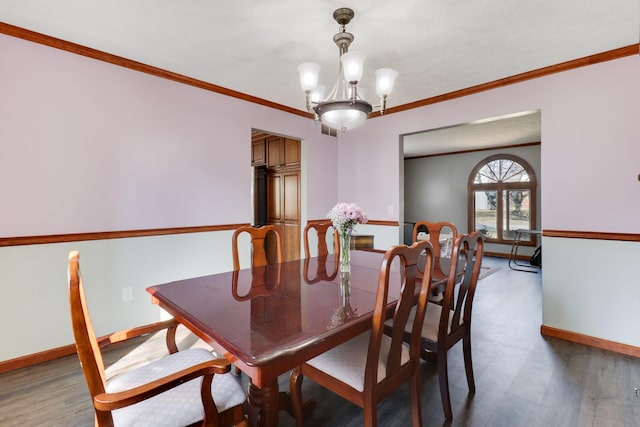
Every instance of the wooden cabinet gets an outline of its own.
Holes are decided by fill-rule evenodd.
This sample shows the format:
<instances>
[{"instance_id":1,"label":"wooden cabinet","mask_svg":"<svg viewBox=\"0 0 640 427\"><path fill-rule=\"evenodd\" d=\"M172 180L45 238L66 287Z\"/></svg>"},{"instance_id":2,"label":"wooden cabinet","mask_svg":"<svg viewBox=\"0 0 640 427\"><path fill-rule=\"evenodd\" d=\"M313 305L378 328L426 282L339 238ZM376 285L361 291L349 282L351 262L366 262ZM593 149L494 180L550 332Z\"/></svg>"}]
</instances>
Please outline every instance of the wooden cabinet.
<instances>
[{"instance_id":1,"label":"wooden cabinet","mask_svg":"<svg viewBox=\"0 0 640 427\"><path fill-rule=\"evenodd\" d=\"M278 224L283 221L282 208L282 173L270 171L267 176L267 220L270 225L274 223Z\"/></svg>"},{"instance_id":2,"label":"wooden cabinet","mask_svg":"<svg viewBox=\"0 0 640 427\"><path fill-rule=\"evenodd\" d=\"M300 166L300 142L297 140L286 138L273 136L266 139L266 146L267 153L266 157L267 167L271 168L295 166Z\"/></svg>"},{"instance_id":3,"label":"wooden cabinet","mask_svg":"<svg viewBox=\"0 0 640 427\"><path fill-rule=\"evenodd\" d=\"M294 165L299 167L300 163L301 156L300 149L300 141L286 138L284 140L284 162L286 166L292 166Z\"/></svg>"},{"instance_id":4,"label":"wooden cabinet","mask_svg":"<svg viewBox=\"0 0 640 427\"><path fill-rule=\"evenodd\" d=\"M284 259L288 261L291 260L297 260L301 258L301 245L300 240L301 232L301 228L299 224L292 224L286 223L281 226L283 237L283 241Z\"/></svg>"},{"instance_id":5,"label":"wooden cabinet","mask_svg":"<svg viewBox=\"0 0 640 427\"><path fill-rule=\"evenodd\" d=\"M293 169L291 170L269 170L267 177L267 220L269 224L277 225L281 228L283 239L283 246L286 260L300 259L300 180L301 175L299 169Z\"/></svg>"},{"instance_id":6,"label":"wooden cabinet","mask_svg":"<svg viewBox=\"0 0 640 427\"><path fill-rule=\"evenodd\" d=\"M266 138L258 138L252 140L252 158L251 162L252 166L262 166L266 165Z\"/></svg>"},{"instance_id":7,"label":"wooden cabinet","mask_svg":"<svg viewBox=\"0 0 640 427\"><path fill-rule=\"evenodd\" d=\"M295 260L300 258L301 254L300 202L301 184L301 175L300 171L301 157L300 141L256 131L252 135L252 165L254 169L254 219L255 225L272 224L281 228L285 260ZM274 259L276 245L267 239L267 259Z\"/></svg>"},{"instance_id":8,"label":"wooden cabinet","mask_svg":"<svg viewBox=\"0 0 640 427\"><path fill-rule=\"evenodd\" d=\"M300 220L300 183L301 177L300 170L296 170L294 171L286 171L282 172L282 189L283 199L282 208L283 222L291 224L299 224Z\"/></svg>"},{"instance_id":9,"label":"wooden cabinet","mask_svg":"<svg viewBox=\"0 0 640 427\"><path fill-rule=\"evenodd\" d=\"M267 202L268 206L267 210L268 220L269 223L282 223L299 224L300 220L300 170L294 170L276 171L270 170L267 176Z\"/></svg>"}]
</instances>

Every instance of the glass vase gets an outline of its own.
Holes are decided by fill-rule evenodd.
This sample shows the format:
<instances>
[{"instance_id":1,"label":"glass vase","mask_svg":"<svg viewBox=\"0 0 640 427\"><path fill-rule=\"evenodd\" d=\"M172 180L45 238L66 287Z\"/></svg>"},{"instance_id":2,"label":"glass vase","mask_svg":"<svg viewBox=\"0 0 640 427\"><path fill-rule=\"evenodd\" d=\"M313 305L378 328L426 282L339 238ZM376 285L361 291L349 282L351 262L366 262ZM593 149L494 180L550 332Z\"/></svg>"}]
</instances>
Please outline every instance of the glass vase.
<instances>
[{"instance_id":1,"label":"glass vase","mask_svg":"<svg viewBox=\"0 0 640 427\"><path fill-rule=\"evenodd\" d=\"M350 307L350 274L346 272L341 272L340 276L341 278L340 292L341 296L341 303L342 307Z\"/></svg>"},{"instance_id":2,"label":"glass vase","mask_svg":"<svg viewBox=\"0 0 640 427\"><path fill-rule=\"evenodd\" d=\"M340 233L340 273L350 273L350 248L351 234L346 232L344 233Z\"/></svg>"}]
</instances>

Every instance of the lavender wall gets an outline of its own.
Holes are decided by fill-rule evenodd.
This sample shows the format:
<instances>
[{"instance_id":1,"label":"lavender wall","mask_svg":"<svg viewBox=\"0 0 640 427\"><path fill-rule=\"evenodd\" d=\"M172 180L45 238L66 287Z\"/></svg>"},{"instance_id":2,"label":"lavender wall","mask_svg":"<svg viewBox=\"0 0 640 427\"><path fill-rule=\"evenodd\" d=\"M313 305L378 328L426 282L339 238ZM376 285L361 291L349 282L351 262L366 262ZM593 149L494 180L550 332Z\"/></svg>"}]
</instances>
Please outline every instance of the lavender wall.
<instances>
[{"instance_id":1,"label":"lavender wall","mask_svg":"<svg viewBox=\"0 0 640 427\"><path fill-rule=\"evenodd\" d=\"M542 227L549 229L640 233L640 223L637 216L640 197L640 184L637 179L640 168L637 161L640 156L640 127L637 122L640 94L640 55L630 57L586 67L469 96L372 120L362 127L344 135L339 148L339 157L342 164L357 158L356 168L341 167L341 183L338 196L343 199L358 198L374 219L386 216L390 202L399 210L400 162L399 135L518 112L540 109L542 116L542 181L554 183L543 190ZM399 214L392 217L402 220ZM379 189L373 193L369 188Z\"/></svg>"},{"instance_id":2,"label":"lavender wall","mask_svg":"<svg viewBox=\"0 0 640 427\"><path fill-rule=\"evenodd\" d=\"M0 34L0 237L5 237L241 223L251 222L251 128L255 128L301 139L303 177L302 198L303 220L322 218L337 201L336 139L323 136L312 120L141 73ZM162 320L165 314L152 304L144 289L149 285L231 269L231 231L54 244L0 247L0 323L13 326L4 330L3 340L11 345L0 346L0 362L73 343L67 298L66 256L70 250L80 250L88 301L98 336ZM123 301L123 287L132 287L133 301Z\"/></svg>"},{"instance_id":3,"label":"lavender wall","mask_svg":"<svg viewBox=\"0 0 640 427\"><path fill-rule=\"evenodd\" d=\"M403 176L399 135L518 112L540 109L542 117L541 170L541 215L542 229L630 233L640 233L640 183L637 178L640 171L640 129L638 125L640 92L640 55L628 57L561 73L369 121L366 125L344 136L339 147L340 179L339 198L347 200L357 200L374 219L385 216L391 203L398 214L388 216L403 222ZM636 316L640 301L640 289L634 260L640 259L640 243L543 237L543 296L542 324L555 328L640 347L637 323L627 321ZM351 169L345 166L355 158L357 165Z\"/></svg>"},{"instance_id":4,"label":"lavender wall","mask_svg":"<svg viewBox=\"0 0 640 427\"><path fill-rule=\"evenodd\" d=\"M308 193L315 195L306 208L312 217L323 216L335 202L336 185L334 163L337 140L322 136L311 120L36 44L0 35L1 68L0 97L0 192L3 202L0 236L17 236L251 222L250 131L257 128L306 140L308 159L314 159L307 172ZM315 167L315 159L319 160L322 167Z\"/></svg>"}]
</instances>

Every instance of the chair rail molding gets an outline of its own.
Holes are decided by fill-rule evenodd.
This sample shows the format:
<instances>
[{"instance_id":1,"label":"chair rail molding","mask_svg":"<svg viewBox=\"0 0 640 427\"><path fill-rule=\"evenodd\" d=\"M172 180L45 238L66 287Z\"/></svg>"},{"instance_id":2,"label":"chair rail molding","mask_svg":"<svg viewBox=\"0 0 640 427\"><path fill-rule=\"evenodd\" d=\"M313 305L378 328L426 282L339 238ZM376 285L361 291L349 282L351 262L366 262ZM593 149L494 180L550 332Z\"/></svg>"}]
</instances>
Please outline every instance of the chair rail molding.
<instances>
[{"instance_id":1,"label":"chair rail molding","mask_svg":"<svg viewBox=\"0 0 640 427\"><path fill-rule=\"evenodd\" d=\"M248 226L248 223L240 223L238 224L208 225L200 226L148 229L95 232L51 235L32 236L0 237L0 247L13 246L71 242L139 237L182 234L234 230L242 226Z\"/></svg>"},{"instance_id":2,"label":"chair rail molding","mask_svg":"<svg viewBox=\"0 0 640 427\"><path fill-rule=\"evenodd\" d=\"M563 230L554 230L544 229L541 234L545 237L572 238L601 240L624 241L631 241L640 242L640 234L634 233L601 232L587 231Z\"/></svg>"}]
</instances>

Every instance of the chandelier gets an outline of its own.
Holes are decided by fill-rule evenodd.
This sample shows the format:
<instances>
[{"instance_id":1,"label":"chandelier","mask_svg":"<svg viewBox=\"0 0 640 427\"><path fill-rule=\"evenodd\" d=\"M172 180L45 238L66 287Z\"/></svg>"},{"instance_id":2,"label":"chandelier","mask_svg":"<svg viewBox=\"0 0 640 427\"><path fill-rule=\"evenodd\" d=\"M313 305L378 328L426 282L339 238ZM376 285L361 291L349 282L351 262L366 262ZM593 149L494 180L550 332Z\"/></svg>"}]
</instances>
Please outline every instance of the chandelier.
<instances>
[{"instance_id":1,"label":"chandelier","mask_svg":"<svg viewBox=\"0 0 640 427\"><path fill-rule=\"evenodd\" d=\"M353 34L346 32L346 26L354 16L354 10L347 8L339 8L333 12L333 17L339 25L339 32L332 37L339 50L340 61L337 79L331 91L325 99L324 94L324 87L318 84L318 75L321 67L314 63L304 63L297 66L300 76L300 82L306 98L306 107L308 111L313 113L315 119L330 127L343 131L362 125L374 108L378 108L381 115L385 112L387 96L391 93L397 73L394 69L382 68L375 71L376 79L376 92L380 99L380 105L373 106L359 96L357 85L362 76L365 57L362 53L354 51L349 53L348 49L354 38Z\"/></svg>"}]
</instances>

